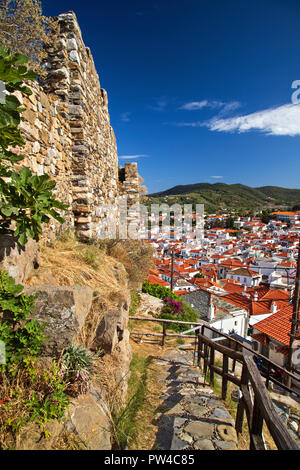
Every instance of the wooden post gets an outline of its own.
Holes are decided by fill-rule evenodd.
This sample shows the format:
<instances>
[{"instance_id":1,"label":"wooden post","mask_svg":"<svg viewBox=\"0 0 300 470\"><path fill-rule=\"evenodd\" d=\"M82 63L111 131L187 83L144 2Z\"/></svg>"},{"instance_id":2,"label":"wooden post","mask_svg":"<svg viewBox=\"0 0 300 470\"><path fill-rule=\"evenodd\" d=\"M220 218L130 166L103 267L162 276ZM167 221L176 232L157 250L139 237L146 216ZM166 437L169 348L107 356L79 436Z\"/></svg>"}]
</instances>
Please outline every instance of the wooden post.
<instances>
[{"instance_id":1,"label":"wooden post","mask_svg":"<svg viewBox=\"0 0 300 470\"><path fill-rule=\"evenodd\" d=\"M202 337L199 336L199 332L198 335L198 367L201 368L201 357L203 341L202 342ZM201 326L201 334L203 337L204 331L204 326Z\"/></svg>"},{"instance_id":2,"label":"wooden post","mask_svg":"<svg viewBox=\"0 0 300 470\"><path fill-rule=\"evenodd\" d=\"M271 366L269 361L268 364L267 371L266 384L266 388L269 389L270 376L270 372Z\"/></svg>"},{"instance_id":3,"label":"wooden post","mask_svg":"<svg viewBox=\"0 0 300 470\"><path fill-rule=\"evenodd\" d=\"M245 405L243 396L242 396L239 401L237 411L235 425L235 427L237 434L242 433L243 427L244 413L245 409ZM245 363L243 363L242 373L241 380L241 386L247 387L248 381L248 375Z\"/></svg>"},{"instance_id":4,"label":"wooden post","mask_svg":"<svg viewBox=\"0 0 300 470\"><path fill-rule=\"evenodd\" d=\"M235 371L236 363L236 359L233 359L232 365L232 369L231 372L234 373ZM234 350L237 351L237 344L235 341L235 345Z\"/></svg>"},{"instance_id":5,"label":"wooden post","mask_svg":"<svg viewBox=\"0 0 300 470\"><path fill-rule=\"evenodd\" d=\"M254 396L254 403L252 419L250 437L250 450L265 450L265 448L262 437L263 419L260 408L259 403L256 396Z\"/></svg>"},{"instance_id":6,"label":"wooden post","mask_svg":"<svg viewBox=\"0 0 300 470\"><path fill-rule=\"evenodd\" d=\"M215 351L213 346L210 346L210 385L213 386L214 384L214 368L213 370L214 363Z\"/></svg>"},{"instance_id":7,"label":"wooden post","mask_svg":"<svg viewBox=\"0 0 300 470\"><path fill-rule=\"evenodd\" d=\"M223 367L222 386L222 398L225 402L227 395L228 375L228 356L224 354L223 357Z\"/></svg>"},{"instance_id":8,"label":"wooden post","mask_svg":"<svg viewBox=\"0 0 300 470\"><path fill-rule=\"evenodd\" d=\"M208 360L208 346L205 342L204 347L204 364L203 371L204 379L204 383L206 383L206 376Z\"/></svg>"},{"instance_id":9,"label":"wooden post","mask_svg":"<svg viewBox=\"0 0 300 470\"><path fill-rule=\"evenodd\" d=\"M163 331L162 342L162 346L163 348L165 344L166 330L166 324L167 323L163 322Z\"/></svg>"}]
</instances>

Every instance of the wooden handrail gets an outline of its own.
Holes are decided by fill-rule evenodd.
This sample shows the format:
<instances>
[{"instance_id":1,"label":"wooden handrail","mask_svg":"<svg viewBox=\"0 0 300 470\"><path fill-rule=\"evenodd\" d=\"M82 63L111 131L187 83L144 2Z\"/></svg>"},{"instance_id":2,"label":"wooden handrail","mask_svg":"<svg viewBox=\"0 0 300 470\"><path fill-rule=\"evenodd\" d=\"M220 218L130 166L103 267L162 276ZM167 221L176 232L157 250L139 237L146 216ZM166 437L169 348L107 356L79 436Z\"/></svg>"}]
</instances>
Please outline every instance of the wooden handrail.
<instances>
[{"instance_id":1,"label":"wooden handrail","mask_svg":"<svg viewBox=\"0 0 300 470\"><path fill-rule=\"evenodd\" d=\"M271 381L279 385L286 390L300 396L299 393L284 385L269 375L271 367L277 367L296 381L300 382L299 378L282 367L262 355L257 353L234 338L212 327L204 321L200 323L153 318L135 317L129 316L130 320L157 322L163 324L163 333L131 331L131 334L150 335L162 337L162 346L164 345L166 336L192 338L196 337L182 334L173 334L165 332L168 324L194 325L199 326L199 331L196 335L197 344L198 366L203 358L204 362L203 367L204 381L206 378L207 370L209 370L210 384L214 383L214 372L222 377L222 399L226 400L228 382L232 382L239 387L241 394L238 406L235 425L237 433L242 432L243 417L245 412L250 436L250 449L257 450L265 449L264 439L262 434L263 424L265 422L278 449L283 450L299 450L299 447L277 414L260 371L254 361L254 357L261 357L267 365L267 384ZM205 335L205 328L233 342L235 347L234 349L213 340ZM238 377L229 372L229 358L242 364L242 375ZM223 355L223 364L222 368L215 365L215 350ZM241 346L241 351L237 351L237 346Z\"/></svg>"},{"instance_id":2,"label":"wooden handrail","mask_svg":"<svg viewBox=\"0 0 300 470\"><path fill-rule=\"evenodd\" d=\"M249 379L253 390L255 399L254 400L253 413L251 427L251 433L256 437L261 434L262 424L262 420L264 420L277 447L281 450L299 450L299 447L283 424L275 410L273 403L262 380L261 376L253 359L253 355L246 350L243 351L244 361L248 374ZM255 443L254 444L254 448L256 448Z\"/></svg>"},{"instance_id":3,"label":"wooden handrail","mask_svg":"<svg viewBox=\"0 0 300 470\"><path fill-rule=\"evenodd\" d=\"M233 342L237 345L240 346L241 350L247 350L251 353L253 353L253 349L247 346L240 341L225 333L221 332L217 329L213 327L208 323L204 321L198 322L191 322L172 320L167 319L151 318L139 317L129 316L129 320L146 321L164 323L188 325L193 325L206 328L216 334L223 337L228 340ZM299 383L300 388L300 374L296 375L278 364L259 353L255 352L255 356L262 359L265 363L269 364L273 368L282 370L286 376L290 377L290 378ZM284 385L283 388L288 389ZM276 383L275 379L273 383ZM207 340L208 338L205 336Z\"/></svg>"}]
</instances>

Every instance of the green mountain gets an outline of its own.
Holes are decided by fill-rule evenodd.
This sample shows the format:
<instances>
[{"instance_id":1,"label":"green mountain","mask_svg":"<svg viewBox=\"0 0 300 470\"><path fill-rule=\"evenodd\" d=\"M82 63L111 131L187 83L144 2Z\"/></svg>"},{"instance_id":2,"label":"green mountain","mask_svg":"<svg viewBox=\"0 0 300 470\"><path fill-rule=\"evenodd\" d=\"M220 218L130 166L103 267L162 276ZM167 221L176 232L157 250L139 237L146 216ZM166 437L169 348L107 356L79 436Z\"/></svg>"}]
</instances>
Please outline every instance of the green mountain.
<instances>
[{"instance_id":1,"label":"green mountain","mask_svg":"<svg viewBox=\"0 0 300 470\"><path fill-rule=\"evenodd\" d=\"M158 204L165 203L172 204L176 203L183 204L204 204L206 210L213 211L220 209L263 209L272 208L276 209L283 208L290 208L295 205L300 204L300 189L292 189L273 186L266 186L255 188L240 184L233 184L217 183L213 184L205 183L199 183L187 185L179 185L157 193L149 194L147 202L151 204Z\"/></svg>"}]
</instances>

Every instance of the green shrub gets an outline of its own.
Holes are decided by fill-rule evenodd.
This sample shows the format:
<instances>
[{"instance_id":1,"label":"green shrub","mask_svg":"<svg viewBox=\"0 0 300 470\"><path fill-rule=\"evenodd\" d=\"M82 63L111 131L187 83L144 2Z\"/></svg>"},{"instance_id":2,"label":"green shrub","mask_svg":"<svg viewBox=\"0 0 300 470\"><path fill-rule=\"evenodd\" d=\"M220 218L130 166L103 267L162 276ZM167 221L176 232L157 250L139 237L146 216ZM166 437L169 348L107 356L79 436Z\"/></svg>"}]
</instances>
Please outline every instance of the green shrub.
<instances>
[{"instance_id":1,"label":"green shrub","mask_svg":"<svg viewBox=\"0 0 300 470\"><path fill-rule=\"evenodd\" d=\"M0 449L8 449L14 446L11 439L15 439L17 434L23 426L30 422L36 422L44 432L46 423L53 419L61 420L62 419L69 404L68 398L65 392L67 385L62 378L60 369L55 360L44 369L37 359L28 358L23 360L23 368L19 367L15 364L11 365L9 371L0 372L0 401L1 405L0 422Z\"/></svg>"},{"instance_id":2,"label":"green shrub","mask_svg":"<svg viewBox=\"0 0 300 470\"><path fill-rule=\"evenodd\" d=\"M28 316L33 309L36 296L29 296L22 294L23 286L15 284L15 282L5 270L0 273L0 312L2 312L2 320L0 323L0 340L4 342L6 355L6 363L1 366L2 370L8 369L11 364L21 364L26 357L36 357L46 337L44 335L45 324L40 324L35 318L28 320Z\"/></svg>"},{"instance_id":3,"label":"green shrub","mask_svg":"<svg viewBox=\"0 0 300 470\"><path fill-rule=\"evenodd\" d=\"M135 314L141 300L141 297L139 293L140 292L134 291L131 296L131 301L129 311L129 316L135 316Z\"/></svg>"},{"instance_id":4,"label":"green shrub","mask_svg":"<svg viewBox=\"0 0 300 470\"><path fill-rule=\"evenodd\" d=\"M181 321L187 321L192 323L199 322L199 317L198 313L178 296L173 292L169 289L165 287L158 284L152 284L147 280L143 285L142 292L147 293L156 297L164 300L170 299L181 304L183 310L179 309L176 310L176 313L172 313L167 305L162 310L158 318L165 319ZM166 327L177 332L181 332L188 329L188 325L170 324ZM172 308L173 312L175 310Z\"/></svg>"},{"instance_id":5,"label":"green shrub","mask_svg":"<svg viewBox=\"0 0 300 470\"><path fill-rule=\"evenodd\" d=\"M180 301L180 297L175 294L170 289L160 285L161 284L151 284L149 280L145 281L142 287L142 292L144 293L148 293L148 294L161 299L164 299L168 297L171 298L176 301Z\"/></svg>"},{"instance_id":6,"label":"green shrub","mask_svg":"<svg viewBox=\"0 0 300 470\"><path fill-rule=\"evenodd\" d=\"M171 320L182 321L188 322L195 323L199 322L199 317L198 313L189 306L186 302L182 301L182 305L183 311L177 314L173 314L162 310L162 311L158 318ZM180 333L181 332L186 330L189 329L189 325L171 324L167 324L167 329L169 329Z\"/></svg>"},{"instance_id":7,"label":"green shrub","mask_svg":"<svg viewBox=\"0 0 300 470\"><path fill-rule=\"evenodd\" d=\"M57 419L59 420L63 418L65 411L69 404L69 400L65 392L67 384L61 376L61 372L59 367L54 360L51 368L44 372L43 377L46 390L43 391L43 394L38 393L38 391L33 391L30 400L25 404L30 412L30 421L34 421L43 425L52 419Z\"/></svg>"}]
</instances>

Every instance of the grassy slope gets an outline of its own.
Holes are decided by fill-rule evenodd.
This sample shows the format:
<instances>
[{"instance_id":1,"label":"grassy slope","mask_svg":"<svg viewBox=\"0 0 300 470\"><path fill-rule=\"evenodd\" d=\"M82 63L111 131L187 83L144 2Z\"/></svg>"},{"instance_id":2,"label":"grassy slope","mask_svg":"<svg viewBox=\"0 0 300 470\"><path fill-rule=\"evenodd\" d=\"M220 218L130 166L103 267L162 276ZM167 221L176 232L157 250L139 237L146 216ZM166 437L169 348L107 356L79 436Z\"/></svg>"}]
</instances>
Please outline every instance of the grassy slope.
<instances>
[{"instance_id":1,"label":"grassy slope","mask_svg":"<svg viewBox=\"0 0 300 470\"><path fill-rule=\"evenodd\" d=\"M176 186L165 191L149 195L149 202L154 203L160 203L167 202L170 204L177 203L181 204L188 203L203 203L207 209L215 209L224 207L233 208L264 208L268 205L277 206L288 206L300 203L300 189L291 189L272 186L266 186L259 188L253 188L240 184L235 184L229 185L222 183L208 184L210 183L199 183L197 184Z\"/></svg>"}]
</instances>

